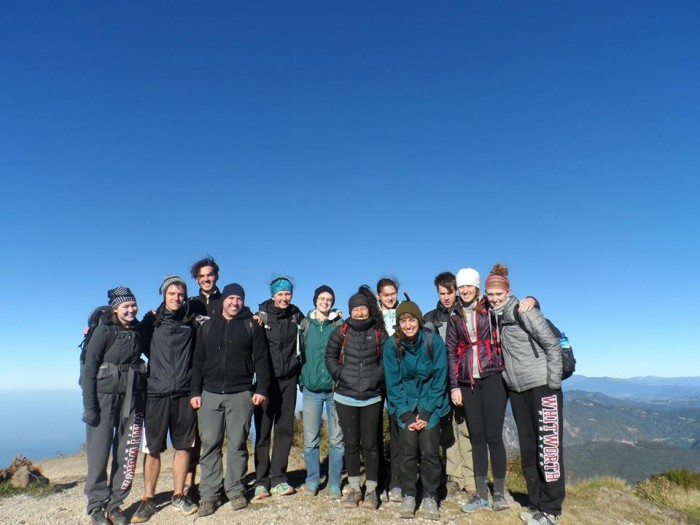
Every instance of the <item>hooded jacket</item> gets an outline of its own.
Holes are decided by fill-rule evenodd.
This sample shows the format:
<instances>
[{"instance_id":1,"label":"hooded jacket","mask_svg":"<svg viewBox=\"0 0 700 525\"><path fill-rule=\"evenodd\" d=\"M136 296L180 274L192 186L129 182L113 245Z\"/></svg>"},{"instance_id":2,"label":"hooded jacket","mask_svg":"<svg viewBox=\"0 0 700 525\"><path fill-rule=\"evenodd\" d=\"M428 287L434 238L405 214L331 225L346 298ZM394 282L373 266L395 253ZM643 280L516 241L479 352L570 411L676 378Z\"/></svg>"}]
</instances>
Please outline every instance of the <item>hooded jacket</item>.
<instances>
[{"instance_id":1,"label":"hooded jacket","mask_svg":"<svg viewBox=\"0 0 700 525\"><path fill-rule=\"evenodd\" d=\"M125 329L121 324L112 322L111 312L107 312L101 319L88 343L84 364L82 370L81 382L83 393L83 404L86 412L97 412L99 408L96 393L113 394L122 394L126 392L127 376L126 372L128 367L143 367L143 361L140 357L142 353L142 342L141 323L135 322ZM144 390L146 386L145 378L138 374L134 388L138 390ZM110 330L114 332L111 345L107 349L107 344L110 339ZM110 366L115 364L120 373L115 372L114 367Z\"/></svg>"},{"instance_id":2,"label":"hooded jacket","mask_svg":"<svg viewBox=\"0 0 700 525\"><path fill-rule=\"evenodd\" d=\"M153 325L149 353L147 391L149 395L186 395L190 393L192 370L192 361L196 338L196 325L191 320L185 307L175 312L169 311L162 303L152 321ZM148 320L144 319L144 325Z\"/></svg>"},{"instance_id":3,"label":"hooded jacket","mask_svg":"<svg viewBox=\"0 0 700 525\"><path fill-rule=\"evenodd\" d=\"M191 397L200 396L203 390L213 393L228 394L248 391L267 396L270 383L270 366L265 338L262 330L252 318L252 313L248 307L244 307L230 320L220 316L214 316L203 324L198 332L192 368Z\"/></svg>"},{"instance_id":4,"label":"hooded jacket","mask_svg":"<svg viewBox=\"0 0 700 525\"><path fill-rule=\"evenodd\" d=\"M312 392L331 392L333 387L333 379L325 365L325 354L329 339L335 328L343 324L342 313L337 310L332 310L326 319L322 320L316 319L316 310L312 310L301 323L302 339L302 350L301 354L302 364L300 379L300 385Z\"/></svg>"},{"instance_id":5,"label":"hooded jacket","mask_svg":"<svg viewBox=\"0 0 700 525\"><path fill-rule=\"evenodd\" d=\"M375 328L374 319L359 320L347 318L344 324L336 328L332 333L326 349L325 362L327 368L336 384L336 392L346 396L361 400L370 399L381 395L384 381L383 362L383 347L387 337L386 332L382 329ZM343 325L347 325L347 331L343 334Z\"/></svg>"},{"instance_id":6,"label":"hooded jacket","mask_svg":"<svg viewBox=\"0 0 700 525\"><path fill-rule=\"evenodd\" d=\"M505 366L504 378L509 388L517 392L522 392L540 386L548 385L552 389L561 389L562 365L562 355L561 348L558 338L552 333L546 320L540 310L534 309L527 312L520 312L519 315L524 325L531 334L538 349L539 357L534 354L528 334L515 321L514 311L518 306L518 298L511 296L500 307L490 309L496 316L500 334L500 341L504 356Z\"/></svg>"},{"instance_id":7,"label":"hooded jacket","mask_svg":"<svg viewBox=\"0 0 700 525\"><path fill-rule=\"evenodd\" d=\"M494 337L488 312L476 313L473 304L466 308L467 312L475 321L476 341L472 341L468 331L464 314L464 309L460 308L450 320L447 326L446 344L449 366L449 374L450 388L454 389L462 385L474 385L473 371L475 355L477 358L479 374L481 378L500 373L504 370L504 361L498 340Z\"/></svg>"},{"instance_id":8,"label":"hooded jacket","mask_svg":"<svg viewBox=\"0 0 700 525\"><path fill-rule=\"evenodd\" d=\"M450 411L450 403L446 388L447 378L447 360L444 342L439 335L427 333L422 328L414 342L407 341L403 343L404 350L399 360L395 337L388 338L384 346L384 368L386 381L388 412L396 415L399 426L404 429L415 420L417 415L427 423L427 428L432 428L438 425L442 417ZM426 337L432 337L431 352L427 350Z\"/></svg>"},{"instance_id":9,"label":"hooded jacket","mask_svg":"<svg viewBox=\"0 0 700 525\"><path fill-rule=\"evenodd\" d=\"M287 378L298 376L301 369L301 365L298 355L300 340L300 324L305 315L295 305L291 304L283 310L275 306L274 300L270 299L260 304L258 315L263 319L265 326L265 335L269 348L269 353L275 377L280 378Z\"/></svg>"}]
</instances>

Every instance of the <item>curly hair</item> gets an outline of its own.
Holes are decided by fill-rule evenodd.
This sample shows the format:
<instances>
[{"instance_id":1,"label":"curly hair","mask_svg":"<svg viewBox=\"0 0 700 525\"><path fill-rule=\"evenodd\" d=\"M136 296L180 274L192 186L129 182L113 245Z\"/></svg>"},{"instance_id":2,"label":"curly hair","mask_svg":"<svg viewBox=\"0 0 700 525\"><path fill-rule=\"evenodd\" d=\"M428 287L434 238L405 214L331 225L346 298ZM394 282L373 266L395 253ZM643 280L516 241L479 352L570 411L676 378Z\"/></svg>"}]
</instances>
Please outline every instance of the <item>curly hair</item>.
<instances>
[{"instance_id":1,"label":"curly hair","mask_svg":"<svg viewBox=\"0 0 700 525\"><path fill-rule=\"evenodd\" d=\"M379 329L386 332L383 315L377 303L376 297L368 285L365 284L358 287L358 292L366 296L370 305L370 317L374 322L374 328Z\"/></svg>"},{"instance_id":2,"label":"curly hair","mask_svg":"<svg viewBox=\"0 0 700 525\"><path fill-rule=\"evenodd\" d=\"M195 280L198 278L200 270L204 267L211 266L214 270L215 275L218 280L219 274L219 267L212 256L208 256L194 263L191 267L191 275Z\"/></svg>"}]
</instances>

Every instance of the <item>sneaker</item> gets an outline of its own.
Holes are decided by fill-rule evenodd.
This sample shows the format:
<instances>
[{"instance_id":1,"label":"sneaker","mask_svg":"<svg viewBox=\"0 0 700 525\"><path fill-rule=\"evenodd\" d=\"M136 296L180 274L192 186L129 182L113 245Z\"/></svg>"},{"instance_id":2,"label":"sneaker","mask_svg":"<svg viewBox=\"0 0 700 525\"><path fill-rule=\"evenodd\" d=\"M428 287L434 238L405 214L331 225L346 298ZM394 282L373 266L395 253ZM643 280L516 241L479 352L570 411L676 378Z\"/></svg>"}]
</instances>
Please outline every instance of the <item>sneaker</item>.
<instances>
[{"instance_id":1,"label":"sneaker","mask_svg":"<svg viewBox=\"0 0 700 525\"><path fill-rule=\"evenodd\" d=\"M243 509L247 507L248 503L244 495L238 495L230 499L230 504L233 510L235 511Z\"/></svg>"},{"instance_id":2,"label":"sneaker","mask_svg":"<svg viewBox=\"0 0 700 525\"><path fill-rule=\"evenodd\" d=\"M362 504L362 507L367 509L376 510L379 504L377 492L373 490L366 492L364 500Z\"/></svg>"},{"instance_id":3,"label":"sneaker","mask_svg":"<svg viewBox=\"0 0 700 525\"><path fill-rule=\"evenodd\" d=\"M415 497L411 496L405 496L401 504L399 512L399 517L406 519L410 519L414 518L415 513L416 503Z\"/></svg>"},{"instance_id":4,"label":"sneaker","mask_svg":"<svg viewBox=\"0 0 700 525\"><path fill-rule=\"evenodd\" d=\"M314 484L306 484L304 487L304 493L307 495L312 496L316 496L318 493L318 486Z\"/></svg>"},{"instance_id":5,"label":"sneaker","mask_svg":"<svg viewBox=\"0 0 700 525\"><path fill-rule=\"evenodd\" d=\"M182 513L187 516L191 515L197 512L199 507L194 503L185 495L173 495L171 502L172 508L177 511Z\"/></svg>"},{"instance_id":6,"label":"sneaker","mask_svg":"<svg viewBox=\"0 0 700 525\"><path fill-rule=\"evenodd\" d=\"M134 514L131 519L131 523L143 523L148 521L156 512L157 508L153 500L149 498L150 499L143 499L140 504L137 510Z\"/></svg>"},{"instance_id":7,"label":"sneaker","mask_svg":"<svg viewBox=\"0 0 700 525\"><path fill-rule=\"evenodd\" d=\"M270 497L270 492L264 486L260 485L255 488L254 495L252 499L253 501L260 500Z\"/></svg>"},{"instance_id":8,"label":"sneaker","mask_svg":"<svg viewBox=\"0 0 700 525\"><path fill-rule=\"evenodd\" d=\"M109 520L114 525L128 525L129 521L123 513L119 507L118 507L108 512L107 516Z\"/></svg>"},{"instance_id":9,"label":"sneaker","mask_svg":"<svg viewBox=\"0 0 700 525\"><path fill-rule=\"evenodd\" d=\"M392 502L396 503L399 503L403 501L402 489L399 487L395 487L390 490L387 493L388 499L386 500Z\"/></svg>"},{"instance_id":10,"label":"sneaker","mask_svg":"<svg viewBox=\"0 0 700 525\"><path fill-rule=\"evenodd\" d=\"M110 520L106 517L103 508L96 508L89 512L88 517L89 515L91 525L111 525Z\"/></svg>"},{"instance_id":11,"label":"sneaker","mask_svg":"<svg viewBox=\"0 0 700 525\"><path fill-rule=\"evenodd\" d=\"M356 508L361 499L360 492L352 488L348 488L343 496L342 495L341 503L343 507Z\"/></svg>"},{"instance_id":12,"label":"sneaker","mask_svg":"<svg viewBox=\"0 0 700 525\"><path fill-rule=\"evenodd\" d=\"M272 495L281 496L291 495L295 493L295 489L286 482L282 482L273 487L270 492Z\"/></svg>"},{"instance_id":13,"label":"sneaker","mask_svg":"<svg viewBox=\"0 0 700 525\"><path fill-rule=\"evenodd\" d=\"M194 485L189 487L185 487L184 492L191 502L199 504L200 500L200 494L199 490L198 485Z\"/></svg>"},{"instance_id":14,"label":"sneaker","mask_svg":"<svg viewBox=\"0 0 700 525\"><path fill-rule=\"evenodd\" d=\"M422 507L424 514L424 518L429 520L433 520L440 521L440 514L437 501L431 497L425 497L422 503Z\"/></svg>"},{"instance_id":15,"label":"sneaker","mask_svg":"<svg viewBox=\"0 0 700 525\"><path fill-rule=\"evenodd\" d=\"M338 487L330 487L329 489L329 493L328 495L330 500L341 500L342 498L342 493L340 488Z\"/></svg>"},{"instance_id":16,"label":"sneaker","mask_svg":"<svg viewBox=\"0 0 700 525\"><path fill-rule=\"evenodd\" d=\"M273 496L290 496L296 492L290 484L283 482L278 484L274 486L270 492Z\"/></svg>"},{"instance_id":17,"label":"sneaker","mask_svg":"<svg viewBox=\"0 0 700 525\"><path fill-rule=\"evenodd\" d=\"M470 513L475 511L479 509L484 509L489 507L488 499L483 498L477 494L468 502L463 504L461 508L462 512Z\"/></svg>"},{"instance_id":18,"label":"sneaker","mask_svg":"<svg viewBox=\"0 0 700 525\"><path fill-rule=\"evenodd\" d=\"M539 512L539 509L531 505L532 506L528 506L525 510L520 512L519 516L522 521L527 522L528 522L531 517L535 514Z\"/></svg>"},{"instance_id":19,"label":"sneaker","mask_svg":"<svg viewBox=\"0 0 700 525\"><path fill-rule=\"evenodd\" d=\"M215 513L219 505L218 501L210 500L205 500L200 502L199 509L197 513L197 517L203 517L211 515Z\"/></svg>"},{"instance_id":20,"label":"sneaker","mask_svg":"<svg viewBox=\"0 0 700 525\"><path fill-rule=\"evenodd\" d=\"M527 522L528 525L557 525L559 521L559 516L539 511L530 517L530 518Z\"/></svg>"},{"instance_id":21,"label":"sneaker","mask_svg":"<svg viewBox=\"0 0 700 525\"><path fill-rule=\"evenodd\" d=\"M508 509L510 505L504 495L500 493L494 493L492 499L492 507L494 511L502 511Z\"/></svg>"}]
</instances>

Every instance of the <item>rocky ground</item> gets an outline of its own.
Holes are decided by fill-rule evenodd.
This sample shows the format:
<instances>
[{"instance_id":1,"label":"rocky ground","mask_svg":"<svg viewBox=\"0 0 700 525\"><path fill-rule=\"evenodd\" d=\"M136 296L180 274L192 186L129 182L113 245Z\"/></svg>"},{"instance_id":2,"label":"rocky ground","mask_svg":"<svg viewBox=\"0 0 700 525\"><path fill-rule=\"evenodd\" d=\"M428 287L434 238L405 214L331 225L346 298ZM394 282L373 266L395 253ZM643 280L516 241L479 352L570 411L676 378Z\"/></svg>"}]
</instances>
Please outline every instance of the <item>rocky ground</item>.
<instances>
[{"instance_id":1,"label":"rocky ground","mask_svg":"<svg viewBox=\"0 0 700 525\"><path fill-rule=\"evenodd\" d=\"M156 502L160 511L148 522L157 525L183 525L197 522L206 525L240 524L245 525L271 525L334 524L361 525L407 523L437 523L423 519L420 509L412 522L398 518L398 504L384 503L377 511L341 508L337 501L330 501L325 490L314 498L301 492L291 496L270 498L259 503L250 504L245 510L234 511L226 504L213 515L203 518L183 516L170 507L172 480L169 465L172 457L166 454L163 458L164 469L161 475ZM83 454L44 461L38 465L56 490L46 496L38 497L24 494L0 498L0 525L86 525L84 486L87 460ZM678 515L637 499L626 491L600 490L591 495L568 498L562 524L610 524L621 525L661 523L676 524L683 522ZM508 510L496 513L485 509L469 516L459 511L459 504L466 499L466 495L447 499L441 504L442 524L522 524L518 517L521 507L516 503ZM128 517L136 511L144 487L140 467L137 479L123 509ZM301 488L304 480L303 463L299 451L295 451L290 459L289 471L291 483Z\"/></svg>"}]
</instances>

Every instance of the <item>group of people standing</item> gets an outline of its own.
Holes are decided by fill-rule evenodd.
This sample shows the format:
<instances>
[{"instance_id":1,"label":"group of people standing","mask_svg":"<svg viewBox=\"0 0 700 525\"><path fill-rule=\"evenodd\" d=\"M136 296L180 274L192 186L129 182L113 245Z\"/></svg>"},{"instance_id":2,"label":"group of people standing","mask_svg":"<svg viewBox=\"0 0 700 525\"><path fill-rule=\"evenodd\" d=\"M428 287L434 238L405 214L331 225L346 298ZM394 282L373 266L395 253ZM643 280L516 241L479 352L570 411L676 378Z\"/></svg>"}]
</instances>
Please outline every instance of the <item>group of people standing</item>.
<instances>
[{"instance_id":1,"label":"group of people standing","mask_svg":"<svg viewBox=\"0 0 700 525\"><path fill-rule=\"evenodd\" d=\"M313 308L306 316L292 302L294 288L291 280L284 276L270 282L270 297L253 313L245 303L245 288L235 282L218 289L219 267L211 257L194 263L190 272L200 287L199 295L188 299L184 279L168 275L159 288L164 302L137 322L137 300L126 286L109 290L109 307L89 338L81 373L88 453L87 511L93 525L128 524L120 507L131 489L139 447L144 453L144 495L130 523L147 522L158 510L153 500L168 432L174 450L172 507L185 514L211 515L227 498L234 511L248 506L244 483L248 465L248 440L252 418L255 426L255 480L251 500L295 494L286 473L293 435L297 388L303 393L303 426L306 473L305 493L315 497L322 487L320 439L324 411L329 440L327 496L345 507L379 508L381 497L398 503L401 518L414 518L419 503L425 518L439 521L439 494L442 485L453 493L472 493L461 509L469 513L485 507L500 511L510 507L505 491L506 455L502 436L506 404L510 398L518 431L523 469L531 505L519 515L529 525L558 524L564 497L562 432L561 349L533 297L520 303L510 292L507 268L496 264L482 289L478 272L469 268L436 276L437 308L424 315L415 301L398 301L398 282L384 277L374 291L364 284L348 301L348 317L335 307L335 292L325 284L314 290ZM389 462L384 461L384 407L389 418ZM487 472L491 461L493 492L489 492ZM226 442L226 475L222 466L224 437ZM110 450L113 456L110 476L106 475ZM201 470L198 491L195 482L197 464ZM347 470L347 483L343 491L342 466ZM360 473L363 460L365 477L363 492Z\"/></svg>"}]
</instances>

